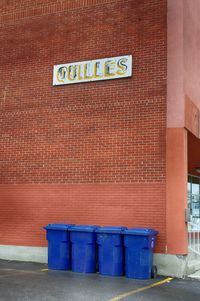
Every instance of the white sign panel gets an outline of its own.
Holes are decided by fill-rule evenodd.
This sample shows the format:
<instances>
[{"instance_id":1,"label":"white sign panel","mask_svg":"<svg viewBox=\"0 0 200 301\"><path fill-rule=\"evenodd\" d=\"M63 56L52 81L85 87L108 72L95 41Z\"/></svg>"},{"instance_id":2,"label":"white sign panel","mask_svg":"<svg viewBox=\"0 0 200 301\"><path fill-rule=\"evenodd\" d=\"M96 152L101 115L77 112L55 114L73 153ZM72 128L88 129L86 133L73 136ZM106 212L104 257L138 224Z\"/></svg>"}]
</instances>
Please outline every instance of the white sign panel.
<instances>
[{"instance_id":1,"label":"white sign panel","mask_svg":"<svg viewBox=\"0 0 200 301\"><path fill-rule=\"evenodd\" d=\"M128 55L124 56L116 57L100 59L96 60L79 62L66 64L56 65L54 66L53 75L53 85L75 84L76 83L95 81L114 79L128 77L132 76L132 55Z\"/></svg>"}]
</instances>

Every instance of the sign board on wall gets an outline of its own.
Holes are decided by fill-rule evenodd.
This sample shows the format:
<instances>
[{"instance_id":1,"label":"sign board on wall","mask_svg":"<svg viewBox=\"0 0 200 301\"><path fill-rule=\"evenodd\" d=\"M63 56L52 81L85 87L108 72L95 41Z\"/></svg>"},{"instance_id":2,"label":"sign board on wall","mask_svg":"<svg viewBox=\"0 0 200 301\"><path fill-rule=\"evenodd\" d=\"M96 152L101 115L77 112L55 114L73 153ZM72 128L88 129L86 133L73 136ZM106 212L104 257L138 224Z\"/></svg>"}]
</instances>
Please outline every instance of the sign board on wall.
<instances>
[{"instance_id":1,"label":"sign board on wall","mask_svg":"<svg viewBox=\"0 0 200 301\"><path fill-rule=\"evenodd\" d=\"M86 61L57 65L54 66L53 73L53 85L75 84L76 83L95 81L114 79L121 78L130 77L132 74L132 55L122 56L109 58L99 59L90 61Z\"/></svg>"}]
</instances>

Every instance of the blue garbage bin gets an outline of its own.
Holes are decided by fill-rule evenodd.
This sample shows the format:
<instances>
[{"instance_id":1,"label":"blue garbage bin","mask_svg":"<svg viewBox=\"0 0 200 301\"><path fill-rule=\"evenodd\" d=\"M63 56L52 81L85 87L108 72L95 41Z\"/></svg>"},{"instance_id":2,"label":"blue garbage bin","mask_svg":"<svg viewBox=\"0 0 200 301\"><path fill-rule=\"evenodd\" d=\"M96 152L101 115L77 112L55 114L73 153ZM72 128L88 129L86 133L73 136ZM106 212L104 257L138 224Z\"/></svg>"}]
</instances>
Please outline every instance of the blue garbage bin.
<instances>
[{"instance_id":1,"label":"blue garbage bin","mask_svg":"<svg viewBox=\"0 0 200 301\"><path fill-rule=\"evenodd\" d=\"M99 265L99 273L103 275L115 276L119 276L123 275L124 269L124 263L123 240L122 232L127 228L124 227L101 227L96 230L97 234L98 253Z\"/></svg>"},{"instance_id":2,"label":"blue garbage bin","mask_svg":"<svg viewBox=\"0 0 200 301\"><path fill-rule=\"evenodd\" d=\"M72 224L50 224L44 227L45 230L46 228L46 238L48 241L48 267L49 269L58 270L67 270L71 268L71 264L70 247L69 233L68 231L71 225Z\"/></svg>"},{"instance_id":3,"label":"blue garbage bin","mask_svg":"<svg viewBox=\"0 0 200 301\"><path fill-rule=\"evenodd\" d=\"M125 257L125 273L126 277L130 278L139 279L147 279L151 278L152 274L153 264L153 253L155 246L157 233L159 232L152 229L144 228L132 228L124 231L124 235Z\"/></svg>"},{"instance_id":4,"label":"blue garbage bin","mask_svg":"<svg viewBox=\"0 0 200 301\"><path fill-rule=\"evenodd\" d=\"M70 227L70 238L72 246L72 271L74 272L85 273L92 273L96 272L96 263L97 259L96 244L96 235L95 231L97 228L97 226L81 225L78 225Z\"/></svg>"}]
</instances>

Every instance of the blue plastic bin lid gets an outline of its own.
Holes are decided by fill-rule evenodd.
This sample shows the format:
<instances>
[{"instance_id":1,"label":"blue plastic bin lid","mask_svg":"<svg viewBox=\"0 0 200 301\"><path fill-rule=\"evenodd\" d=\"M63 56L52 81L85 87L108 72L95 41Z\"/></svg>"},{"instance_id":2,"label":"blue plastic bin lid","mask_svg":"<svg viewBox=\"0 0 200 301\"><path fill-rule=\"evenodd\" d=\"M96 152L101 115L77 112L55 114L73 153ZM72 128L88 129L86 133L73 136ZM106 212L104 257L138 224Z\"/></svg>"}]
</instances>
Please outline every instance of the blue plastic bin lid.
<instances>
[{"instance_id":1,"label":"blue plastic bin lid","mask_svg":"<svg viewBox=\"0 0 200 301\"><path fill-rule=\"evenodd\" d=\"M100 227L95 231L98 233L108 233L119 234L123 233L124 230L128 228L124 227L116 227L110 226L106 226L104 227Z\"/></svg>"},{"instance_id":2,"label":"blue plastic bin lid","mask_svg":"<svg viewBox=\"0 0 200 301\"><path fill-rule=\"evenodd\" d=\"M44 227L44 229L49 230L69 230L70 227L75 225L73 224L48 224L48 225Z\"/></svg>"},{"instance_id":3,"label":"blue plastic bin lid","mask_svg":"<svg viewBox=\"0 0 200 301\"><path fill-rule=\"evenodd\" d=\"M76 232L94 232L98 227L99 226L93 225L94 226L88 225L75 225L71 227L70 226L69 231Z\"/></svg>"},{"instance_id":4,"label":"blue plastic bin lid","mask_svg":"<svg viewBox=\"0 0 200 301\"><path fill-rule=\"evenodd\" d=\"M142 236L154 236L158 234L159 232L153 229L147 228L130 228L126 230L125 229L123 233L126 235L126 234Z\"/></svg>"}]
</instances>

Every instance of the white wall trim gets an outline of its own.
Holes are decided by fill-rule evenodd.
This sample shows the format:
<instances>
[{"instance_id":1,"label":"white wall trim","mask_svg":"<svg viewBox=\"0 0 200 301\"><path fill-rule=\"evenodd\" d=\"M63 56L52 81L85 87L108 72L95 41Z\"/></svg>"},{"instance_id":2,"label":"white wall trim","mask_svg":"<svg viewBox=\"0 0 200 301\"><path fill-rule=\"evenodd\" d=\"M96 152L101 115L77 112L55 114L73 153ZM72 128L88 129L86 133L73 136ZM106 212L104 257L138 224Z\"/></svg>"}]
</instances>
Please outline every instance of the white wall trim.
<instances>
[{"instance_id":1,"label":"white wall trim","mask_svg":"<svg viewBox=\"0 0 200 301\"><path fill-rule=\"evenodd\" d=\"M180 278L184 278L186 276L188 260L187 261L188 256L186 255L180 255L162 254L154 254L154 265L156 265L158 270L158 275L168 276Z\"/></svg>"},{"instance_id":2,"label":"white wall trim","mask_svg":"<svg viewBox=\"0 0 200 301\"><path fill-rule=\"evenodd\" d=\"M45 247L34 247L22 246L4 245L0 245L0 259L7 260L25 261L32 262L47 263L47 248Z\"/></svg>"},{"instance_id":3,"label":"white wall trim","mask_svg":"<svg viewBox=\"0 0 200 301\"><path fill-rule=\"evenodd\" d=\"M22 246L4 245L0 245L0 259L7 260L11 260L31 262L47 263L47 247L32 247ZM181 278L185 277L186 273L187 265L187 256L183 256L166 254L160 254L156 253L158 254L154 254L154 263L157 267L159 275L176 277Z\"/></svg>"}]
</instances>

